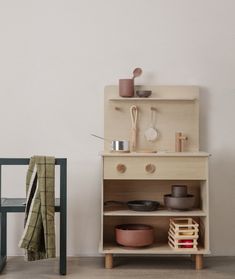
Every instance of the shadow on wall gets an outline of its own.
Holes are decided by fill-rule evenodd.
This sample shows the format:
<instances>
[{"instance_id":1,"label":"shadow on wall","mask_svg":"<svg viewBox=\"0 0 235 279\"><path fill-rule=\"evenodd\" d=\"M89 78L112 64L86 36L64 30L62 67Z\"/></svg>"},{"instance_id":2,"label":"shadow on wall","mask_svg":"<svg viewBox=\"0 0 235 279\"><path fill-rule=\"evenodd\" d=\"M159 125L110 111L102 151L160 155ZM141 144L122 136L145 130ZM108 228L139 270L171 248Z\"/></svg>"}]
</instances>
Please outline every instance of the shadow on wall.
<instances>
[{"instance_id":1,"label":"shadow on wall","mask_svg":"<svg viewBox=\"0 0 235 279\"><path fill-rule=\"evenodd\" d=\"M100 205L101 201L100 200L101 196L100 192L101 174L101 167L99 158L93 162L83 160L84 165L89 166L81 173L77 175L77 170L79 169L79 165L76 166L76 172L70 177L79 177L79 181L75 180L69 182L70 185L74 184L76 188L72 194L68 191L68 212L69 216L68 223L68 251L70 251L69 255L78 256L99 256L98 249L100 234L100 211L101 213ZM93 171L91 176L91 170Z\"/></svg>"},{"instance_id":2,"label":"shadow on wall","mask_svg":"<svg viewBox=\"0 0 235 279\"><path fill-rule=\"evenodd\" d=\"M235 256L234 242L235 228L235 186L234 188L235 180L235 154L230 151L232 150L222 150L224 151L213 152L213 158L210 164L210 200L211 232L210 230L211 237L211 241L212 253L217 255L219 250L220 255Z\"/></svg>"},{"instance_id":3,"label":"shadow on wall","mask_svg":"<svg viewBox=\"0 0 235 279\"><path fill-rule=\"evenodd\" d=\"M208 145L209 139L209 132L208 134L209 128L209 122L210 113L209 113L211 98L211 93L209 89L205 87L200 87L199 90L200 90L199 97L200 102L199 104L200 108L199 113L199 128L200 126L199 135L199 142L200 150L204 151L208 151L209 149L209 143Z\"/></svg>"},{"instance_id":4,"label":"shadow on wall","mask_svg":"<svg viewBox=\"0 0 235 279\"><path fill-rule=\"evenodd\" d=\"M235 255L234 245L230 245L234 242L235 228L235 189L234 185L235 181L235 154L232 150L228 150L226 146L223 146L223 149L213 150L211 148L213 137L211 135L213 131L210 130L211 116L211 99L212 93L209 88L201 87L200 90L200 149L203 151L207 151L213 153L209 161L209 168L210 176L209 174L210 192L210 229L211 249L212 255ZM217 241L223 239L225 241Z\"/></svg>"},{"instance_id":5,"label":"shadow on wall","mask_svg":"<svg viewBox=\"0 0 235 279\"><path fill-rule=\"evenodd\" d=\"M235 189L234 185L235 179L235 152L229 151L225 145L222 149L215 150L211 149L213 138L209 136L214 132L210 130L211 121L210 117L212 93L208 87L200 87L200 150L211 152L212 155L209 161L209 168L210 176L209 174L210 192L210 229L211 249L212 255L216 255L235 256L235 247L230 243L234 243L235 227Z\"/></svg>"}]
</instances>

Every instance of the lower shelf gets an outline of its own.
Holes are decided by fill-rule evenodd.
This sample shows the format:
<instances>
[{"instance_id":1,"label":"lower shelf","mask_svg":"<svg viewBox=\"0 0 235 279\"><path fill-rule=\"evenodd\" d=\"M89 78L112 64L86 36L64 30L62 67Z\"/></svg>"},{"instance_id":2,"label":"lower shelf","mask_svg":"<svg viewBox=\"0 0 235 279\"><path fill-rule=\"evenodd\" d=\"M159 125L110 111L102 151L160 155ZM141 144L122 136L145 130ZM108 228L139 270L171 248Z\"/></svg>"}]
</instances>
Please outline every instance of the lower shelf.
<instances>
[{"instance_id":1,"label":"lower shelf","mask_svg":"<svg viewBox=\"0 0 235 279\"><path fill-rule=\"evenodd\" d=\"M101 246L100 253L121 254L171 254L210 254L210 251L207 250L201 247L196 251L191 250L186 248L184 251L177 251L171 248L168 244L164 243L157 243L149 247L137 249L133 248L133 249L120 246L119 246L115 243L108 243L103 245L103 250Z\"/></svg>"}]
</instances>

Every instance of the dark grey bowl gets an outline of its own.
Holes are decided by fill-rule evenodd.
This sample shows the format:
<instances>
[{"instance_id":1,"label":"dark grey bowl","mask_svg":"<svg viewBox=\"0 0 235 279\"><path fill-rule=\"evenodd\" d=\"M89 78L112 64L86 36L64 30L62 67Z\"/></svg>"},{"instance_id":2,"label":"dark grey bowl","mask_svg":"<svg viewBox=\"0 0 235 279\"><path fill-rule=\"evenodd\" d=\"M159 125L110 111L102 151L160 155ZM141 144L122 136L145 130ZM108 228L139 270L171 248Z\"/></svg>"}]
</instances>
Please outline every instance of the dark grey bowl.
<instances>
[{"instance_id":1,"label":"dark grey bowl","mask_svg":"<svg viewBox=\"0 0 235 279\"><path fill-rule=\"evenodd\" d=\"M195 199L194 195L187 195L187 197L174 197L170 194L166 195L164 195L164 202L165 206L169 209L178 210L189 210L193 208L195 203Z\"/></svg>"},{"instance_id":2,"label":"dark grey bowl","mask_svg":"<svg viewBox=\"0 0 235 279\"><path fill-rule=\"evenodd\" d=\"M151 96L152 92L151 90L137 90L136 93L137 96L141 98L146 98L150 96Z\"/></svg>"}]
</instances>

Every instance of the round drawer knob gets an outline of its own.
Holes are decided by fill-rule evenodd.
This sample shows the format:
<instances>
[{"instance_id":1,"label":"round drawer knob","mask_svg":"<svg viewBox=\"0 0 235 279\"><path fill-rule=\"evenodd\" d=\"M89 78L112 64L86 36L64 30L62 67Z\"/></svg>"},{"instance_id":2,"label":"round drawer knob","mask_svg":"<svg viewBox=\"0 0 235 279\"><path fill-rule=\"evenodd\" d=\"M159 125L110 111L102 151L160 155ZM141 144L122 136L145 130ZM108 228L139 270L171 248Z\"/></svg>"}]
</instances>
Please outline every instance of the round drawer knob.
<instances>
[{"instance_id":1,"label":"round drawer knob","mask_svg":"<svg viewBox=\"0 0 235 279\"><path fill-rule=\"evenodd\" d=\"M155 165L153 164L147 164L145 167L146 172L150 173L154 173L156 169Z\"/></svg>"},{"instance_id":2,"label":"round drawer knob","mask_svg":"<svg viewBox=\"0 0 235 279\"><path fill-rule=\"evenodd\" d=\"M124 173L126 170L126 166L123 164L118 164L116 168L119 173Z\"/></svg>"}]
</instances>

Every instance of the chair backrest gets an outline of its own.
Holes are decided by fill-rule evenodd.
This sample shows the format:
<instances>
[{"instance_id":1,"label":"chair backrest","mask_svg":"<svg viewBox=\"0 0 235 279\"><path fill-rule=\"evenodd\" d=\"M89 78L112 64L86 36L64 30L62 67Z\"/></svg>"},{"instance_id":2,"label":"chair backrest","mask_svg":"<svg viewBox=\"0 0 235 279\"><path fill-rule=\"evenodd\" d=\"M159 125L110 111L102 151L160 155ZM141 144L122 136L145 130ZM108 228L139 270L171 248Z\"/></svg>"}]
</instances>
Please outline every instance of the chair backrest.
<instances>
[{"instance_id":1,"label":"chair backrest","mask_svg":"<svg viewBox=\"0 0 235 279\"><path fill-rule=\"evenodd\" d=\"M55 161L55 165L59 165L60 167L60 206L62 210L65 210L66 208L67 192L67 159L65 158L56 158ZM0 208L1 206L1 184L2 170L2 166L6 165L28 165L30 161L30 158L0 158Z\"/></svg>"}]
</instances>

